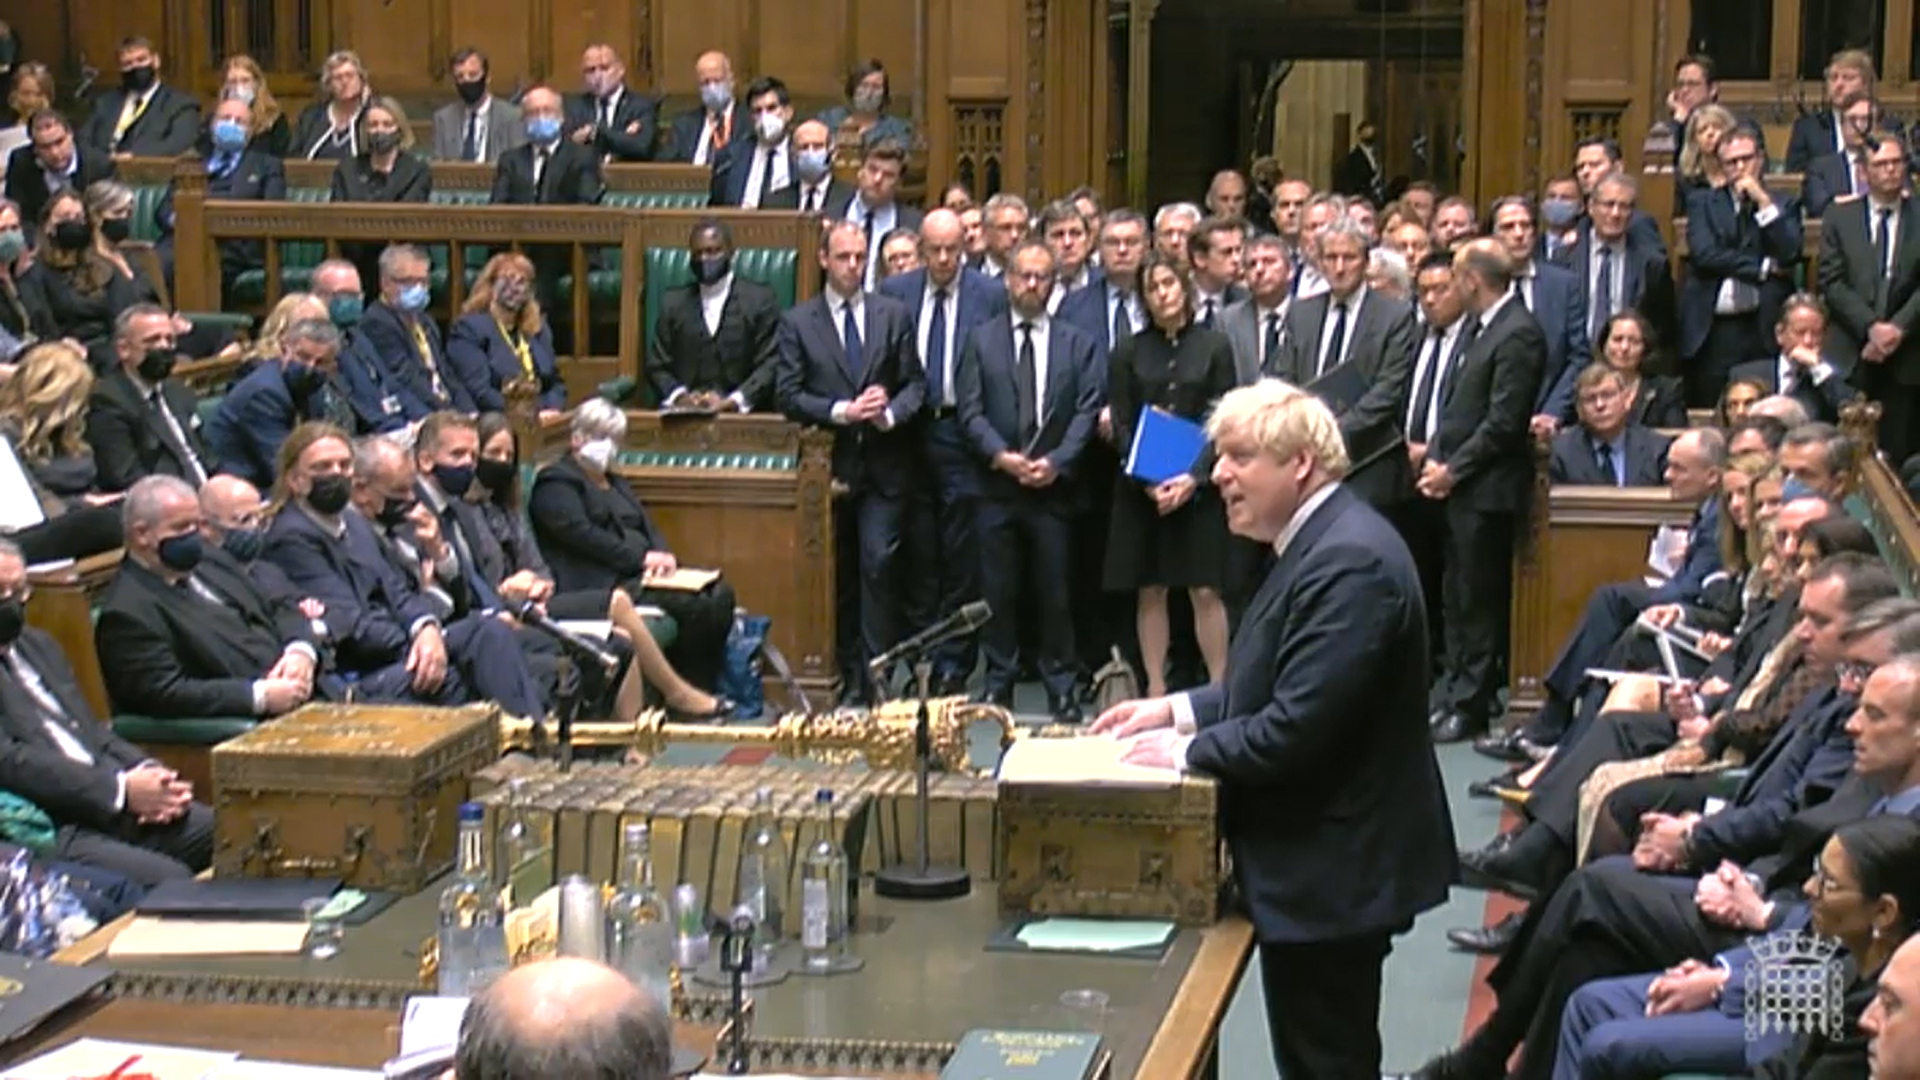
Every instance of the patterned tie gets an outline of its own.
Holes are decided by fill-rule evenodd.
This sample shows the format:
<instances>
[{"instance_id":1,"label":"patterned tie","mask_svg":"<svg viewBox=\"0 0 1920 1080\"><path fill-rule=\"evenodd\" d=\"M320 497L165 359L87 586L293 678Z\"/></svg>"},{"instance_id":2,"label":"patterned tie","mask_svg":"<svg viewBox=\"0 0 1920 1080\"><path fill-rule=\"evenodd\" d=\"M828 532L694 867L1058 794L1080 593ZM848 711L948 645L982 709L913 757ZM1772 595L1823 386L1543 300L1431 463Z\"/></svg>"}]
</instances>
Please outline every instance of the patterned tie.
<instances>
[{"instance_id":1,"label":"patterned tie","mask_svg":"<svg viewBox=\"0 0 1920 1080\"><path fill-rule=\"evenodd\" d=\"M938 288L933 295L933 308L929 322L926 352L926 377L929 397L941 408L948 404L946 381L947 331L947 320L946 307L949 294L945 288Z\"/></svg>"},{"instance_id":2,"label":"patterned tie","mask_svg":"<svg viewBox=\"0 0 1920 1080\"><path fill-rule=\"evenodd\" d=\"M237 165L238 155L230 151L222 151L215 154L209 162L208 171L213 178L225 180Z\"/></svg>"},{"instance_id":3,"label":"patterned tie","mask_svg":"<svg viewBox=\"0 0 1920 1080\"><path fill-rule=\"evenodd\" d=\"M726 114L713 116L710 126L711 132L709 160L715 158L728 144L730 129Z\"/></svg>"}]
</instances>

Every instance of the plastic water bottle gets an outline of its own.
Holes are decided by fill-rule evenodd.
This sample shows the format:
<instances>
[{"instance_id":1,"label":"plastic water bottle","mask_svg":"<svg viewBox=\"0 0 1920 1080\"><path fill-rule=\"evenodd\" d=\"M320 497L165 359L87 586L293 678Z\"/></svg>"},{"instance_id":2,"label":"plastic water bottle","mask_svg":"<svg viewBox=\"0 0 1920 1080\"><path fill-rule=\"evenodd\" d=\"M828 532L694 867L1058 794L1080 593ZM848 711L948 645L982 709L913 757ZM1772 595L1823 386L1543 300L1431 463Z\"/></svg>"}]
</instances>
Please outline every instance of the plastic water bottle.
<instances>
[{"instance_id":1,"label":"plastic water bottle","mask_svg":"<svg viewBox=\"0 0 1920 1080\"><path fill-rule=\"evenodd\" d=\"M783 914L785 895L789 885L788 862L784 841L775 823L771 788L763 787L756 792L755 807L739 870L736 904L751 909L757 929L756 942L760 953L769 954L776 949L784 931Z\"/></svg>"},{"instance_id":2,"label":"plastic water bottle","mask_svg":"<svg viewBox=\"0 0 1920 1080\"><path fill-rule=\"evenodd\" d=\"M501 891L493 884L487 869L483 807L475 802L463 803L459 809L458 860L455 878L440 894L438 946L439 950L438 993L443 996L472 996L506 972L510 964L505 933L507 907Z\"/></svg>"}]
</instances>

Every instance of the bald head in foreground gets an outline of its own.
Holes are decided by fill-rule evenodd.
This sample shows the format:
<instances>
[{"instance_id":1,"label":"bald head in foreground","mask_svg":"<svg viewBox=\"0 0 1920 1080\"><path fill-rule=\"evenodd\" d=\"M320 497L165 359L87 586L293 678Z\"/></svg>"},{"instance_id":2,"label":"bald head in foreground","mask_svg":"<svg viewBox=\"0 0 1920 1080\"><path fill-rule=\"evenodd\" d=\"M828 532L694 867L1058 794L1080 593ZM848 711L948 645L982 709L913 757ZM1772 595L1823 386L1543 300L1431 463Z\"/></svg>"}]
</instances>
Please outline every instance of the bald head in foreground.
<instances>
[{"instance_id":1,"label":"bald head in foreground","mask_svg":"<svg viewBox=\"0 0 1920 1080\"><path fill-rule=\"evenodd\" d=\"M561 958L518 967L473 999L462 1023L454 1073L455 1080L668 1080L671 1066L671 1025L665 1008L612 969L588 960Z\"/></svg>"}]
</instances>

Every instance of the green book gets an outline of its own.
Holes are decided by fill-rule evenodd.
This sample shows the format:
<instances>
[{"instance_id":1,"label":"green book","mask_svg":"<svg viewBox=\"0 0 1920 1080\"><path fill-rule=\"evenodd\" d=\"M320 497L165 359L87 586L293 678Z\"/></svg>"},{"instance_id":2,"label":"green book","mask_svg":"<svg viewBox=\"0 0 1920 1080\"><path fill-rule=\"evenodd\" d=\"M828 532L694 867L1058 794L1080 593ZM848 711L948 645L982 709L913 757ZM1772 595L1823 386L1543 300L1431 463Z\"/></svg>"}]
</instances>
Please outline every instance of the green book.
<instances>
[{"instance_id":1,"label":"green book","mask_svg":"<svg viewBox=\"0 0 1920 1080\"><path fill-rule=\"evenodd\" d=\"M961 1040L956 1052L940 1073L940 1080L1095 1080L1101 1056L1101 1038L1095 1033L1077 1032L993 1030L981 1029L968 1032Z\"/></svg>"}]
</instances>

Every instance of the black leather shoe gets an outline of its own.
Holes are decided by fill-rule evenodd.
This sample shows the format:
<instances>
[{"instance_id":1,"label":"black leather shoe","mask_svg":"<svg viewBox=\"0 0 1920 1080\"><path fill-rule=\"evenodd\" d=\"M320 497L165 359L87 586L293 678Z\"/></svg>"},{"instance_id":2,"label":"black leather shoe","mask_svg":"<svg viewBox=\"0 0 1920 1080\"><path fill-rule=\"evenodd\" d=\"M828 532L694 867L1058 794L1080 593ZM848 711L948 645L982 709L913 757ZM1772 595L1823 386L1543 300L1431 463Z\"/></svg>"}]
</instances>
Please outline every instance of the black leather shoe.
<instances>
[{"instance_id":1,"label":"black leather shoe","mask_svg":"<svg viewBox=\"0 0 1920 1080\"><path fill-rule=\"evenodd\" d=\"M1084 718L1081 708L1073 694L1049 701L1049 708L1053 723L1063 725L1080 725Z\"/></svg>"},{"instance_id":2,"label":"black leather shoe","mask_svg":"<svg viewBox=\"0 0 1920 1080\"><path fill-rule=\"evenodd\" d=\"M1499 797L1497 789L1517 787L1518 773L1509 772L1469 783L1468 792L1471 797L1494 799Z\"/></svg>"},{"instance_id":3,"label":"black leather shoe","mask_svg":"<svg viewBox=\"0 0 1920 1080\"><path fill-rule=\"evenodd\" d=\"M1496 1080L1498 1074L1484 1074L1470 1069L1457 1051L1451 1051L1431 1059L1411 1073L1383 1074L1383 1080Z\"/></svg>"},{"instance_id":4,"label":"black leather shoe","mask_svg":"<svg viewBox=\"0 0 1920 1080\"><path fill-rule=\"evenodd\" d=\"M1483 848L1459 852L1459 861L1462 871L1462 883L1468 887L1502 892L1529 901L1537 899L1538 888L1528 881L1522 863L1512 850L1513 844L1510 839L1503 843L1498 841Z\"/></svg>"},{"instance_id":5,"label":"black leather shoe","mask_svg":"<svg viewBox=\"0 0 1920 1080\"><path fill-rule=\"evenodd\" d=\"M732 700L724 696L715 696L715 704L713 708L704 712L683 711L669 707L669 716L674 722L687 723L723 723L732 718L736 707Z\"/></svg>"},{"instance_id":6,"label":"black leather shoe","mask_svg":"<svg viewBox=\"0 0 1920 1080\"><path fill-rule=\"evenodd\" d=\"M1530 760L1521 746L1524 739L1520 728L1510 728L1501 732L1491 732L1474 740L1473 749L1478 753L1496 760L1512 763L1520 763Z\"/></svg>"},{"instance_id":7,"label":"black leather shoe","mask_svg":"<svg viewBox=\"0 0 1920 1080\"><path fill-rule=\"evenodd\" d=\"M1516 936L1524 918L1521 913L1513 913L1491 926L1449 929L1446 933L1448 941L1461 951L1485 955L1496 955L1504 952Z\"/></svg>"},{"instance_id":8,"label":"black leather shoe","mask_svg":"<svg viewBox=\"0 0 1920 1080\"><path fill-rule=\"evenodd\" d=\"M1442 744L1457 743L1473 737L1484 731L1484 722L1476 722L1470 719L1463 713L1450 710L1430 725L1430 735L1433 742Z\"/></svg>"}]
</instances>

